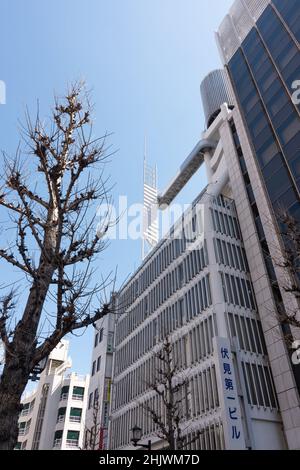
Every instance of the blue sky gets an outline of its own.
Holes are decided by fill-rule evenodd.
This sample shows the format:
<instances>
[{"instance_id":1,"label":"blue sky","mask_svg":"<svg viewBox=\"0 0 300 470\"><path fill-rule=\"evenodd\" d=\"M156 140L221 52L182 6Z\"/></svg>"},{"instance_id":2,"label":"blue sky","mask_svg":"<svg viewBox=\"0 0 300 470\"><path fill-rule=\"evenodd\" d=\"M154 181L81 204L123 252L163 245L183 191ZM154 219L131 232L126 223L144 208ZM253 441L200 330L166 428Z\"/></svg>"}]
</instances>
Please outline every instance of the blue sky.
<instances>
[{"instance_id":1,"label":"blue sky","mask_svg":"<svg viewBox=\"0 0 300 470\"><path fill-rule=\"evenodd\" d=\"M12 153L18 145L18 120L23 118L26 104L34 115L38 98L42 114L48 115L54 93L62 94L70 82L84 78L92 91L95 104L95 134L102 135L104 131L113 132L110 142L118 152L107 169L115 185L113 195L116 201L119 195L127 195L129 204L142 201L142 174L144 139L146 133L149 162L158 166L159 188L163 189L199 139L204 126L199 90L200 82L208 72L221 65L214 37L214 32L232 4L232 0L6 0L1 0L0 11L0 79L5 81L7 89L7 104L0 106L0 149ZM140 264L141 241L123 241L113 241L99 260L99 271L113 269L118 265L119 283ZM92 327L82 338L71 338L71 353L74 370L84 374L90 370ZM177 200L186 203L191 202L205 184L204 170L200 170ZM0 282L7 277L7 268L1 263Z\"/></svg>"}]
</instances>

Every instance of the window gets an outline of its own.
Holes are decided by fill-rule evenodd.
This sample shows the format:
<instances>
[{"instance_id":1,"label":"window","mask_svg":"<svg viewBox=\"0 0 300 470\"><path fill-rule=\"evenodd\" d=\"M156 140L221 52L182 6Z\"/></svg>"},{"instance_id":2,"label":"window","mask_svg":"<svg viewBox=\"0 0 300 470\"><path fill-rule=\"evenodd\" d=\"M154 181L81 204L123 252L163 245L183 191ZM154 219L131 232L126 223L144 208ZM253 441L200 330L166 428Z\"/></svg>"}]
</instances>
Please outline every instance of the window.
<instances>
[{"instance_id":1,"label":"window","mask_svg":"<svg viewBox=\"0 0 300 470\"><path fill-rule=\"evenodd\" d=\"M96 361L97 360L93 361L92 367L92 371L91 375L94 376L96 369Z\"/></svg>"},{"instance_id":2,"label":"window","mask_svg":"<svg viewBox=\"0 0 300 470\"><path fill-rule=\"evenodd\" d=\"M285 166L282 166L277 173L274 174L271 179L266 180L266 186L267 186L271 201L273 202L277 200L279 196L285 192L292 184L292 182L288 172Z\"/></svg>"},{"instance_id":3,"label":"window","mask_svg":"<svg viewBox=\"0 0 300 470\"><path fill-rule=\"evenodd\" d=\"M26 427L26 421L22 422L21 421L18 425L19 429L19 431L25 429Z\"/></svg>"},{"instance_id":4,"label":"window","mask_svg":"<svg viewBox=\"0 0 300 470\"><path fill-rule=\"evenodd\" d=\"M101 363L101 356L99 356L97 360L97 373L100 369Z\"/></svg>"},{"instance_id":5,"label":"window","mask_svg":"<svg viewBox=\"0 0 300 470\"><path fill-rule=\"evenodd\" d=\"M93 398L93 392L91 392L89 396L88 407L89 410L92 406Z\"/></svg>"},{"instance_id":6,"label":"window","mask_svg":"<svg viewBox=\"0 0 300 470\"><path fill-rule=\"evenodd\" d=\"M235 305L239 305L239 301L236 285L234 276L230 276L232 284L232 288L233 292L234 300Z\"/></svg>"},{"instance_id":7,"label":"window","mask_svg":"<svg viewBox=\"0 0 300 470\"><path fill-rule=\"evenodd\" d=\"M95 348L98 344L98 335L99 337L98 332L95 336L94 345Z\"/></svg>"},{"instance_id":8,"label":"window","mask_svg":"<svg viewBox=\"0 0 300 470\"><path fill-rule=\"evenodd\" d=\"M23 412L29 409L30 407L30 402L25 404L24 404L22 409L22 413Z\"/></svg>"},{"instance_id":9,"label":"window","mask_svg":"<svg viewBox=\"0 0 300 470\"><path fill-rule=\"evenodd\" d=\"M55 448L59 448L61 447L63 432L63 430L59 430L55 432L54 437L53 447Z\"/></svg>"},{"instance_id":10,"label":"window","mask_svg":"<svg viewBox=\"0 0 300 470\"><path fill-rule=\"evenodd\" d=\"M178 312L180 320L180 324L183 325L184 321L184 299L180 299L178 302Z\"/></svg>"},{"instance_id":11,"label":"window","mask_svg":"<svg viewBox=\"0 0 300 470\"><path fill-rule=\"evenodd\" d=\"M178 273L179 287L182 287L184 284L184 275L183 264L181 263L178 268Z\"/></svg>"},{"instance_id":12,"label":"window","mask_svg":"<svg viewBox=\"0 0 300 470\"><path fill-rule=\"evenodd\" d=\"M72 448L72 447L74 448L78 447L79 439L79 431L77 431L69 430L67 433L67 439L66 443L67 447Z\"/></svg>"},{"instance_id":13,"label":"window","mask_svg":"<svg viewBox=\"0 0 300 470\"><path fill-rule=\"evenodd\" d=\"M99 399L99 391L97 387L94 392L94 400L93 404L95 407L98 403Z\"/></svg>"},{"instance_id":14,"label":"window","mask_svg":"<svg viewBox=\"0 0 300 470\"><path fill-rule=\"evenodd\" d=\"M226 246L226 245L225 241L222 240L223 253L224 255L225 260L225 264L229 266L229 260L227 251Z\"/></svg>"},{"instance_id":15,"label":"window","mask_svg":"<svg viewBox=\"0 0 300 470\"><path fill-rule=\"evenodd\" d=\"M81 408L77 408L71 407L70 412L70 418L69 416L70 422L75 422L80 423L81 421L82 410Z\"/></svg>"},{"instance_id":16,"label":"window","mask_svg":"<svg viewBox=\"0 0 300 470\"><path fill-rule=\"evenodd\" d=\"M239 305L243 306L244 308L245 306L245 304L243 296L241 282L240 278L236 277L235 279L236 281L237 287L239 298Z\"/></svg>"},{"instance_id":17,"label":"window","mask_svg":"<svg viewBox=\"0 0 300 470\"><path fill-rule=\"evenodd\" d=\"M228 298L227 294L226 289L224 278L224 274L220 272L220 274L222 285L223 293L225 302L228 302Z\"/></svg>"},{"instance_id":18,"label":"window","mask_svg":"<svg viewBox=\"0 0 300 470\"><path fill-rule=\"evenodd\" d=\"M300 41L300 21L299 0L273 0L273 2L280 14L281 14L291 30L294 33L297 40Z\"/></svg>"},{"instance_id":19,"label":"window","mask_svg":"<svg viewBox=\"0 0 300 470\"><path fill-rule=\"evenodd\" d=\"M73 389L72 399L83 400L84 392L84 387L76 386L74 386Z\"/></svg>"},{"instance_id":20,"label":"window","mask_svg":"<svg viewBox=\"0 0 300 470\"><path fill-rule=\"evenodd\" d=\"M103 339L104 328L101 328L99 334L99 343L101 343Z\"/></svg>"},{"instance_id":21,"label":"window","mask_svg":"<svg viewBox=\"0 0 300 470\"><path fill-rule=\"evenodd\" d=\"M294 113L289 116L282 125L278 127L277 132L278 135L281 142L283 146L288 144L300 131L300 120L298 114L297 115L295 110Z\"/></svg>"},{"instance_id":22,"label":"window","mask_svg":"<svg viewBox=\"0 0 300 470\"><path fill-rule=\"evenodd\" d=\"M32 409L33 409L35 400L32 401L27 403L23 405L23 406L20 416L26 416L31 413Z\"/></svg>"},{"instance_id":23,"label":"window","mask_svg":"<svg viewBox=\"0 0 300 470\"><path fill-rule=\"evenodd\" d=\"M252 309L255 310L256 308L255 302L253 294L251 285L250 281L247 280L248 293Z\"/></svg>"},{"instance_id":24,"label":"window","mask_svg":"<svg viewBox=\"0 0 300 470\"><path fill-rule=\"evenodd\" d=\"M242 288L243 290L244 296L246 303L246 307L250 309L251 308L249 299L247 290L246 281L243 279L241 279Z\"/></svg>"},{"instance_id":25,"label":"window","mask_svg":"<svg viewBox=\"0 0 300 470\"><path fill-rule=\"evenodd\" d=\"M66 407L61 407L60 409L59 407L57 418L57 422L63 422L65 418L66 411Z\"/></svg>"},{"instance_id":26,"label":"window","mask_svg":"<svg viewBox=\"0 0 300 470\"><path fill-rule=\"evenodd\" d=\"M230 278L228 274L225 274L226 285L227 291L229 298L229 302L233 304L234 303L232 291L230 282Z\"/></svg>"},{"instance_id":27,"label":"window","mask_svg":"<svg viewBox=\"0 0 300 470\"><path fill-rule=\"evenodd\" d=\"M68 397L69 390L69 386L63 386L61 390L61 395L60 399L63 400L67 399Z\"/></svg>"},{"instance_id":28,"label":"window","mask_svg":"<svg viewBox=\"0 0 300 470\"><path fill-rule=\"evenodd\" d=\"M227 243L229 259L229 263L231 267L236 267L234 268L238 269L238 266L235 265L232 251L232 245L229 243Z\"/></svg>"},{"instance_id":29,"label":"window","mask_svg":"<svg viewBox=\"0 0 300 470\"><path fill-rule=\"evenodd\" d=\"M269 367L256 364L252 363L242 363L243 372L245 380L246 386L247 396L249 404L254 405L275 408L275 410L278 406L275 398L273 380L270 372Z\"/></svg>"}]
</instances>

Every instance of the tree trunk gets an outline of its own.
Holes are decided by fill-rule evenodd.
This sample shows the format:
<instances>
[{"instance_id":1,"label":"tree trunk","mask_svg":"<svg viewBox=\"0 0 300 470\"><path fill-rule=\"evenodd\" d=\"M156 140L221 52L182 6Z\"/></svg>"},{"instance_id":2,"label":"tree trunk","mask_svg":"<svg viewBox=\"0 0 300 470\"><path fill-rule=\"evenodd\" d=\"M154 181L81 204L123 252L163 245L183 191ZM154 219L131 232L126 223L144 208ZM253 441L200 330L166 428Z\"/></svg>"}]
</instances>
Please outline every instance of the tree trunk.
<instances>
[{"instance_id":1,"label":"tree trunk","mask_svg":"<svg viewBox=\"0 0 300 470\"><path fill-rule=\"evenodd\" d=\"M30 372L26 366L22 367L22 364L13 359L5 366L1 377L0 388L0 450L13 450L16 444L18 437L18 422L19 414L22 408L20 404L21 397L27 385L28 377Z\"/></svg>"},{"instance_id":2,"label":"tree trunk","mask_svg":"<svg viewBox=\"0 0 300 470\"><path fill-rule=\"evenodd\" d=\"M167 393L168 397L167 414L166 419L167 417L167 426L169 435L168 438L169 446L169 450L176 450L176 441L174 427L174 418L173 414L174 410L174 395L172 385L172 378L173 376L171 370L171 354L168 348L167 375Z\"/></svg>"},{"instance_id":3,"label":"tree trunk","mask_svg":"<svg viewBox=\"0 0 300 470\"><path fill-rule=\"evenodd\" d=\"M5 364L0 382L0 450L6 450L13 449L17 442L18 434L18 418L22 407L20 403L22 395L28 382L30 374L34 365L34 356L36 348L36 335L39 322L45 300L54 269L48 266L45 268L43 265L39 273L41 278L38 282L34 283L30 291L22 320L18 324L16 328L13 340L6 352Z\"/></svg>"}]
</instances>

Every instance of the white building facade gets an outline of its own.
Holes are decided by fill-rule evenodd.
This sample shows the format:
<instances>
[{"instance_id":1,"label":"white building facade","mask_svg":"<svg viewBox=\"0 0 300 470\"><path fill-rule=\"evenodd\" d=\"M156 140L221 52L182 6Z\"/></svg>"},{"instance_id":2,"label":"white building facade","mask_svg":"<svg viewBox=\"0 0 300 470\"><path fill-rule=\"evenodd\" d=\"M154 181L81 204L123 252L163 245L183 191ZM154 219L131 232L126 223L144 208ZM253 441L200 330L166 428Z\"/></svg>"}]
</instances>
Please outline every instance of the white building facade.
<instances>
[{"instance_id":1,"label":"white building facade","mask_svg":"<svg viewBox=\"0 0 300 470\"><path fill-rule=\"evenodd\" d=\"M249 266L233 200L228 197L229 187L225 191L227 195L214 196L213 192L217 185L211 184L199 197L180 222L176 223L169 237L162 241L149 256L117 297L117 304L122 311L116 327L112 409L110 431L110 445L112 449L128 449L131 445L131 429L136 425L142 428L144 443L151 439L153 448L163 448L166 443L156 437L157 428L145 410L145 403L165 418L161 398L147 385L153 376L155 365L154 355L167 335L171 338L174 350L174 361L180 369L180 373L188 377L188 388L186 392L185 419L181 426L187 442L194 441L189 447L196 449L284 449L285 445L281 419L263 333L249 271Z\"/></svg>"},{"instance_id":2,"label":"white building facade","mask_svg":"<svg viewBox=\"0 0 300 470\"><path fill-rule=\"evenodd\" d=\"M85 426L85 412L86 412L89 381L89 376L80 376L73 372L67 375L67 370L73 365L68 357L68 341L62 340L59 344L51 353L47 361L46 366L41 375L37 389L33 392L26 395L22 402L23 407L19 419L19 434L16 449L25 450L66 450L70 449L77 450L82 449Z\"/></svg>"},{"instance_id":3,"label":"white building facade","mask_svg":"<svg viewBox=\"0 0 300 470\"><path fill-rule=\"evenodd\" d=\"M88 395L84 444L84 448L92 450L104 450L108 448L108 431L111 395L112 366L113 360L114 333L115 323L115 314L109 314L101 320L99 320L95 325L94 342L92 355L91 368L91 374Z\"/></svg>"}]
</instances>

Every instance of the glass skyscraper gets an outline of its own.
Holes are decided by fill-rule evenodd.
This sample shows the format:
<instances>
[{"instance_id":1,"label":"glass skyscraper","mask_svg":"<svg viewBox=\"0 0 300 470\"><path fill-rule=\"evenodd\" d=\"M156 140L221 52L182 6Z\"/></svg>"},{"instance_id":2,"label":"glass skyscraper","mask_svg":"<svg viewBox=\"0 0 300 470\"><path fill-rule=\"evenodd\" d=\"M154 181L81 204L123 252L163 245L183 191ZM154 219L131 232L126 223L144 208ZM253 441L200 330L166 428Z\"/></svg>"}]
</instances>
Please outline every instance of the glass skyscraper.
<instances>
[{"instance_id":1,"label":"glass skyscraper","mask_svg":"<svg viewBox=\"0 0 300 470\"><path fill-rule=\"evenodd\" d=\"M234 18L231 18L232 25L236 32L240 41L239 46L232 56L225 57L230 77L242 115L244 119L270 202L276 215L279 209L286 209L294 217L300 220L300 105L293 102L292 97L294 90L292 85L295 81L300 79L300 53L299 49L300 33L300 0L274 0L266 2L256 2L266 7L244 39L236 27ZM251 15L246 2L240 2L241 15L245 22L247 13ZM224 36L220 35L221 48L225 51L224 42Z\"/></svg>"},{"instance_id":2,"label":"glass skyscraper","mask_svg":"<svg viewBox=\"0 0 300 470\"><path fill-rule=\"evenodd\" d=\"M236 0L218 30L217 39L224 65L227 71L235 96L235 110L230 121L231 132L235 147L242 184L246 190L247 198L251 211L255 229L274 301L274 323L276 315L290 313L289 301L284 290L278 259L282 259L280 232L281 213L283 209L300 222L300 105L293 99L300 75L300 0ZM300 367L291 362L297 394L295 390L294 411L298 407L300 384ZM284 416L287 439L292 440L296 428L299 433L299 423L289 424ZM291 330L289 324L279 321L283 337L295 337L296 332ZM272 363L275 359L273 373L279 374L275 356L269 351ZM268 289L264 286L260 310L265 310L263 297ZM284 388L287 398L292 382ZM272 334L271 343L277 341L276 335ZM264 326L268 336L269 323ZM286 398L282 398L281 406L284 407ZM258 262L258 271L262 268ZM252 269L257 267L253 262ZM289 416L293 417L293 410Z\"/></svg>"}]
</instances>

